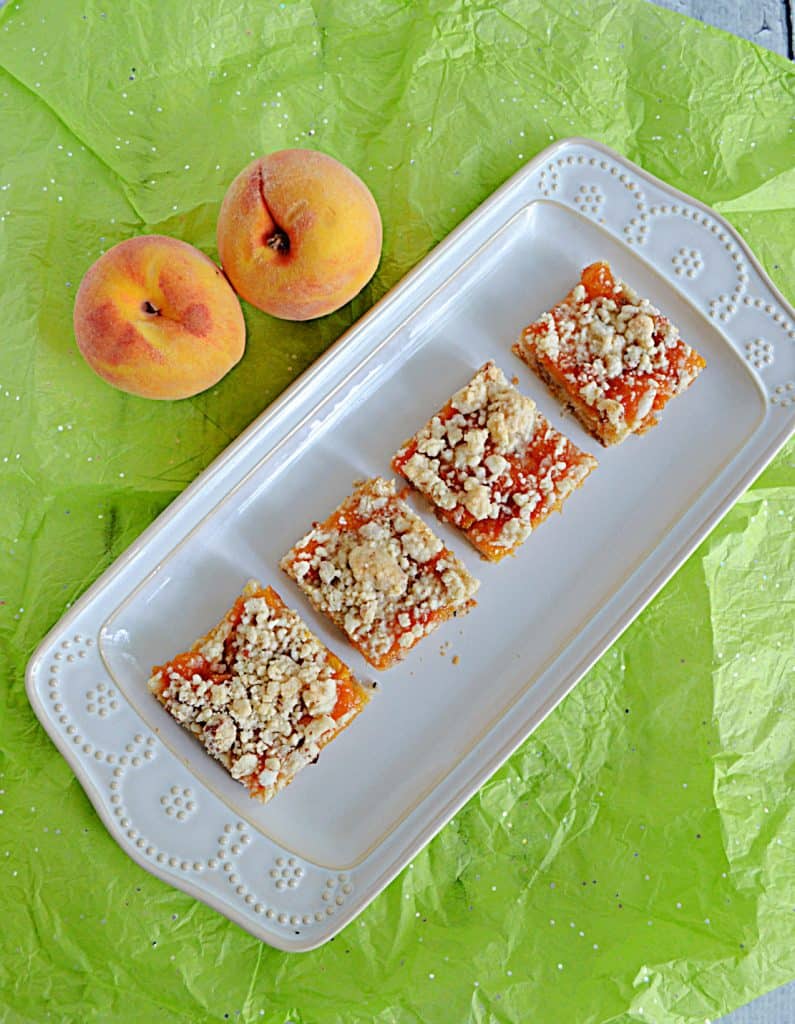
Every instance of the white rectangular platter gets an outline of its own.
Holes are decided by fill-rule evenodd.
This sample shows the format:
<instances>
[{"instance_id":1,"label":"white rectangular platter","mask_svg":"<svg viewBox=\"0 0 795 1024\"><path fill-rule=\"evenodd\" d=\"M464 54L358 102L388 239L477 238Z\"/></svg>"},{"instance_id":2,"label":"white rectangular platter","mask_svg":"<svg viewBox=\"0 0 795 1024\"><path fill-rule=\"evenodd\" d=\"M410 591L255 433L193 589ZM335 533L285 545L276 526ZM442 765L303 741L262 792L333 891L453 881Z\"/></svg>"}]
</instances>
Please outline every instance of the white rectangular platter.
<instances>
[{"instance_id":1,"label":"white rectangular platter","mask_svg":"<svg viewBox=\"0 0 795 1024\"><path fill-rule=\"evenodd\" d=\"M70 763L114 839L147 870L199 898L276 948L305 951L327 941L370 901L544 718L643 607L789 436L795 421L795 315L735 232L715 214L596 143L573 138L557 143L532 160L480 207L230 446L97 582L41 643L27 669L27 691L38 717ZM254 802L158 705L145 688L151 667L188 646L224 614L249 576L273 585L357 674L372 679L372 671L277 569L279 558L305 530L346 496L357 478L388 474L392 452L488 359L493 359L573 442L596 455L601 464L558 515L539 528L515 557L497 565L481 562L458 533L437 523L421 498L409 500L482 581L476 610L448 623L386 674L364 714L290 788L264 807ZM577 280L582 265L607 258L616 272L666 313L707 360L707 369L650 434L603 452L509 350L521 328L562 297Z\"/></svg>"}]
</instances>

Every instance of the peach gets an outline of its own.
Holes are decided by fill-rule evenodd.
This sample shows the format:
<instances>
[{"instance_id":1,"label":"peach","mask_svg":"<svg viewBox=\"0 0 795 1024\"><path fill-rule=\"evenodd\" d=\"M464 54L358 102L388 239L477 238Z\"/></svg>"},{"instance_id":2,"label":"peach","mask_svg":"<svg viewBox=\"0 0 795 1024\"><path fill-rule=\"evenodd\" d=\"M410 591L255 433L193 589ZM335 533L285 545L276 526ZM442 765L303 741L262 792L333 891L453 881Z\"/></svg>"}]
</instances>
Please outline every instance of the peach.
<instances>
[{"instance_id":1,"label":"peach","mask_svg":"<svg viewBox=\"0 0 795 1024\"><path fill-rule=\"evenodd\" d=\"M251 162L232 182L222 203L217 229L218 251L226 274L240 296L267 313L285 319L302 321L329 314L352 299L372 277L380 260L382 228L379 210L369 189L353 172L328 155L310 150L290 149L275 152Z\"/></svg>"},{"instance_id":2,"label":"peach","mask_svg":"<svg viewBox=\"0 0 795 1024\"><path fill-rule=\"evenodd\" d=\"M104 253L87 271L77 293L74 310L74 329L79 349L94 371L116 388L150 399L176 399L189 397L215 384L241 359L245 346L245 325L239 300L220 269L206 255L187 243L161 235L147 235L123 241Z\"/></svg>"}]
</instances>

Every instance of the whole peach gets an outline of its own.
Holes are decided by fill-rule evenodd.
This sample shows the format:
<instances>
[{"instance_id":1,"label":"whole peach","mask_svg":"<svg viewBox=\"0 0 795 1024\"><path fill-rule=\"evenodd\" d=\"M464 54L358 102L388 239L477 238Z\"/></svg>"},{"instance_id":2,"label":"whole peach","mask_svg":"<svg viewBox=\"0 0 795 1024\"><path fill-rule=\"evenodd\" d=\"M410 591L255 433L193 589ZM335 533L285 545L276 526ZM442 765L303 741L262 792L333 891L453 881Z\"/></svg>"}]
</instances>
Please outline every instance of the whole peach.
<instances>
[{"instance_id":1,"label":"whole peach","mask_svg":"<svg viewBox=\"0 0 795 1024\"><path fill-rule=\"evenodd\" d=\"M195 247L173 238L156 234L127 239L111 248L90 267L79 286L74 309L74 328L78 346L89 365L105 380L121 390L146 398L177 399L191 396L215 384L241 359L245 346L245 326L238 298L217 265Z\"/></svg>"},{"instance_id":2,"label":"whole peach","mask_svg":"<svg viewBox=\"0 0 795 1024\"><path fill-rule=\"evenodd\" d=\"M217 228L218 249L224 270L239 295L262 310L283 319L306 320L326 315L348 302L364 287L376 270L381 253L382 227L378 208L368 188L353 172L328 155L310 150L287 149L254 160L232 182L222 204Z\"/></svg>"}]
</instances>

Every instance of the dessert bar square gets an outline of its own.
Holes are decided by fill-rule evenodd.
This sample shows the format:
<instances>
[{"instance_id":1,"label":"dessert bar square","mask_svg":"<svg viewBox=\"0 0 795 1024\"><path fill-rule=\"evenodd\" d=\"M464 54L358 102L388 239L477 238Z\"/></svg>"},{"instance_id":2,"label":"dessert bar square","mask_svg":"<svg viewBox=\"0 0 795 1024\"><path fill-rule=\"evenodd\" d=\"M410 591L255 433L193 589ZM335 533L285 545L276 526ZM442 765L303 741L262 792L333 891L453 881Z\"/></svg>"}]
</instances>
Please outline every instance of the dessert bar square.
<instances>
[{"instance_id":1,"label":"dessert bar square","mask_svg":"<svg viewBox=\"0 0 795 1024\"><path fill-rule=\"evenodd\" d=\"M598 463L591 455L583 452L550 425L530 399L519 392L492 361L487 363L416 435L404 443L391 462L394 470L404 476L433 503L437 517L460 528L479 552L493 562L514 551L551 512L560 509L564 501Z\"/></svg>"},{"instance_id":2,"label":"dessert bar square","mask_svg":"<svg viewBox=\"0 0 795 1024\"><path fill-rule=\"evenodd\" d=\"M678 329L647 300L638 296L628 285L614 278L608 263L598 262L583 269L580 281L564 299L523 331L512 350L539 375L556 397L572 409L587 430L605 446L622 442L630 433L641 434L658 423L658 415L669 400L685 390L706 365L703 358L680 338Z\"/></svg>"},{"instance_id":3,"label":"dessert bar square","mask_svg":"<svg viewBox=\"0 0 795 1024\"><path fill-rule=\"evenodd\" d=\"M317 524L285 556L280 563L283 570L294 579L316 607L345 632L350 641L376 669L386 669L405 655L420 639L450 617L469 610L479 584L396 492L395 482L377 478L358 484L354 492L322 524Z\"/></svg>"},{"instance_id":4,"label":"dessert bar square","mask_svg":"<svg viewBox=\"0 0 795 1024\"><path fill-rule=\"evenodd\" d=\"M249 790L251 796L265 802L290 783L301 768L317 760L320 750L357 716L368 700L367 692L356 680L348 668L310 632L297 613L289 609L271 587L263 588L252 580L227 614L215 628L189 650L154 670L148 687L172 717L197 737L207 751Z\"/></svg>"}]
</instances>

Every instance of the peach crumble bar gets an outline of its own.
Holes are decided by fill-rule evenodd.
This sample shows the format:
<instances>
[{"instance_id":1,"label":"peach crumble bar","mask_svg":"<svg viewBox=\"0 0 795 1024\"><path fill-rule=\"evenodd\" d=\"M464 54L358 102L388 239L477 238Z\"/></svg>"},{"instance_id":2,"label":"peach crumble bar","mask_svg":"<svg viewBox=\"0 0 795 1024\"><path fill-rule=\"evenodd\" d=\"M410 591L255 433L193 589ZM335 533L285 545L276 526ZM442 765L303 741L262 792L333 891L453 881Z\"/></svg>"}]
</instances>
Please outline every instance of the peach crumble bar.
<instances>
[{"instance_id":1,"label":"peach crumble bar","mask_svg":"<svg viewBox=\"0 0 795 1024\"><path fill-rule=\"evenodd\" d=\"M561 508L564 501L597 464L595 458L583 452L550 425L530 399L519 392L492 361L487 363L414 437L405 442L392 460L392 467L432 502L438 517L459 527L477 550L490 561L497 561L515 550L550 513Z\"/></svg>"},{"instance_id":2,"label":"peach crumble bar","mask_svg":"<svg viewBox=\"0 0 795 1024\"><path fill-rule=\"evenodd\" d=\"M680 338L678 329L647 300L639 297L628 285L614 278L608 263L598 262L583 269L580 281L564 299L523 331L512 350L538 374L557 398L571 408L587 430L604 446L620 443L631 433L641 434L658 423L657 416L669 400L685 390L706 365L704 359Z\"/></svg>"},{"instance_id":3,"label":"peach crumble bar","mask_svg":"<svg viewBox=\"0 0 795 1024\"><path fill-rule=\"evenodd\" d=\"M297 613L289 609L274 590L250 580L230 611L212 631L185 653L154 669L148 684L154 695L177 722L193 733L211 755L248 789L251 796L264 803L287 786L302 767L317 760L320 750L357 716L369 697L347 667L310 632Z\"/></svg>"},{"instance_id":4,"label":"peach crumble bar","mask_svg":"<svg viewBox=\"0 0 795 1024\"><path fill-rule=\"evenodd\" d=\"M479 584L396 492L395 482L378 478L359 483L354 492L322 524L317 524L282 558L281 567L301 588L315 606L338 626L371 665L378 669L387 669L403 656L422 638L451 616L469 610L475 603L472 598Z\"/></svg>"}]
</instances>

